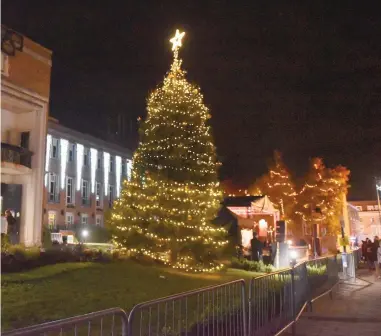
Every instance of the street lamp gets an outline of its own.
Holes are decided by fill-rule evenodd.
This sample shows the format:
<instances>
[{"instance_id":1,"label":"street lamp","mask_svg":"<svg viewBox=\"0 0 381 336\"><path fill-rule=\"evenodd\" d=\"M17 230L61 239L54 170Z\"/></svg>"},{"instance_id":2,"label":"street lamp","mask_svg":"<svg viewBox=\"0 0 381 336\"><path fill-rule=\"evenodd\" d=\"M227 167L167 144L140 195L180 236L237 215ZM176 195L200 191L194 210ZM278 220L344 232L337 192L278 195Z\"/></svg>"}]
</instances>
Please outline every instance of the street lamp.
<instances>
[{"instance_id":1,"label":"street lamp","mask_svg":"<svg viewBox=\"0 0 381 336\"><path fill-rule=\"evenodd\" d=\"M82 236L84 239L84 241L86 241L86 237L87 238L89 234L88 230L84 229L82 232Z\"/></svg>"},{"instance_id":2,"label":"street lamp","mask_svg":"<svg viewBox=\"0 0 381 336\"><path fill-rule=\"evenodd\" d=\"M381 185L381 179L377 178L375 178L376 182L376 191L377 195L378 209L379 217L379 221L380 231L381 229L381 206L380 201Z\"/></svg>"}]
</instances>

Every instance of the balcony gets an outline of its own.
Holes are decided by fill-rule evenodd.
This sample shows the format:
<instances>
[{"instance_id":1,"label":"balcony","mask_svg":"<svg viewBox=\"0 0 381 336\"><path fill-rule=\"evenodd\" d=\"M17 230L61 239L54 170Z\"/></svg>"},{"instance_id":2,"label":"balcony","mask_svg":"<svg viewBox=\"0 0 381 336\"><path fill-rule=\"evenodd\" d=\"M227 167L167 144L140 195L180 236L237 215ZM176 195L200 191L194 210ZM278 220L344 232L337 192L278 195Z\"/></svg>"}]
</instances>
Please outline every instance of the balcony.
<instances>
[{"instance_id":1,"label":"balcony","mask_svg":"<svg viewBox=\"0 0 381 336\"><path fill-rule=\"evenodd\" d=\"M33 153L28 150L21 147L16 146L5 143L1 143L1 160L2 174L18 175L30 173L31 169L31 161Z\"/></svg>"}]
</instances>

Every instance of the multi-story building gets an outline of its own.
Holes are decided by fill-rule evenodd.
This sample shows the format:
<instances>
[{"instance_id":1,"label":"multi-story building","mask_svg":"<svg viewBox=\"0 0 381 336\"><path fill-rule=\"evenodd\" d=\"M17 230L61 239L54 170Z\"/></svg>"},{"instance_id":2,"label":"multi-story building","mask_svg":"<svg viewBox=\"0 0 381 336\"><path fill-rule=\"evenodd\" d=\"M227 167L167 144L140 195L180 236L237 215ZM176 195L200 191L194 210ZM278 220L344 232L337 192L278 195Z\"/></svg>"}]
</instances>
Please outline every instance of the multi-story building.
<instances>
[{"instance_id":1,"label":"multi-story building","mask_svg":"<svg viewBox=\"0 0 381 336\"><path fill-rule=\"evenodd\" d=\"M2 35L1 46L1 181L1 213L8 209L14 214L17 224L17 240L27 245L40 244L43 207L43 186L46 132L50 91L51 63L52 52L22 35L2 25L1 30Z\"/></svg>"},{"instance_id":2,"label":"multi-story building","mask_svg":"<svg viewBox=\"0 0 381 336\"><path fill-rule=\"evenodd\" d=\"M53 119L49 119L46 150L45 169L45 189L44 224L51 228L64 227L68 228L73 225L104 225L104 212L111 208L114 200L120 196L123 180L130 178L132 163L132 154L130 150L106 141L76 131L63 126Z\"/></svg>"},{"instance_id":3,"label":"multi-story building","mask_svg":"<svg viewBox=\"0 0 381 336\"><path fill-rule=\"evenodd\" d=\"M358 210L359 221L358 222L358 226L355 230L358 236L359 240L363 240L366 238L374 239L372 238L377 235L381 237L381 213L378 204L377 200L371 200L367 201L353 201L349 203Z\"/></svg>"}]
</instances>

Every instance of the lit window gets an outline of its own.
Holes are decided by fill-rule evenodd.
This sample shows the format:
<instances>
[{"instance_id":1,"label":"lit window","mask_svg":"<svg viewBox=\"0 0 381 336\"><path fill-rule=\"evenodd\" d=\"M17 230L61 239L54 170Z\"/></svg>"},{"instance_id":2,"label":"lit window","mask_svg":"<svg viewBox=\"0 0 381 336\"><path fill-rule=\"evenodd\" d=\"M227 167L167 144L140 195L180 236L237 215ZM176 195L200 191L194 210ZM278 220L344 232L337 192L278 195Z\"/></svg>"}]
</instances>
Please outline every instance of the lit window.
<instances>
[{"instance_id":1,"label":"lit window","mask_svg":"<svg viewBox=\"0 0 381 336\"><path fill-rule=\"evenodd\" d=\"M368 205L367 208L368 211L373 211L374 210L374 206L372 205Z\"/></svg>"},{"instance_id":2,"label":"lit window","mask_svg":"<svg viewBox=\"0 0 381 336\"><path fill-rule=\"evenodd\" d=\"M66 203L69 204L74 204L73 182L73 178L69 177L67 177L66 190Z\"/></svg>"},{"instance_id":3,"label":"lit window","mask_svg":"<svg viewBox=\"0 0 381 336\"><path fill-rule=\"evenodd\" d=\"M56 212L54 211L49 211L48 216L48 223L49 229L53 230L56 226Z\"/></svg>"},{"instance_id":4,"label":"lit window","mask_svg":"<svg viewBox=\"0 0 381 336\"><path fill-rule=\"evenodd\" d=\"M73 213L69 212L66 212L65 220L65 224L68 226L70 226L74 224L74 217Z\"/></svg>"}]
</instances>

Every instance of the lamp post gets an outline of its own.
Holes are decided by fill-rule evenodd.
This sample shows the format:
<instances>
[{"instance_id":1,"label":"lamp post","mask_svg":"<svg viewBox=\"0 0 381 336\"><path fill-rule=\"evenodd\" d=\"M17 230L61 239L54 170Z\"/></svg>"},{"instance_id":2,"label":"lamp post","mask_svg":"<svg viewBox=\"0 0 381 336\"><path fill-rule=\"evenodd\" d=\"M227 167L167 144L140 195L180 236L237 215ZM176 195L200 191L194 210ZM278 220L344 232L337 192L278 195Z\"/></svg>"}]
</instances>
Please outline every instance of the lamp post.
<instances>
[{"instance_id":1,"label":"lamp post","mask_svg":"<svg viewBox=\"0 0 381 336\"><path fill-rule=\"evenodd\" d=\"M381 180L376 178L375 177L376 183L376 190L377 196L378 208L379 218L380 234L381 232L381 209L380 200L381 184Z\"/></svg>"}]
</instances>

